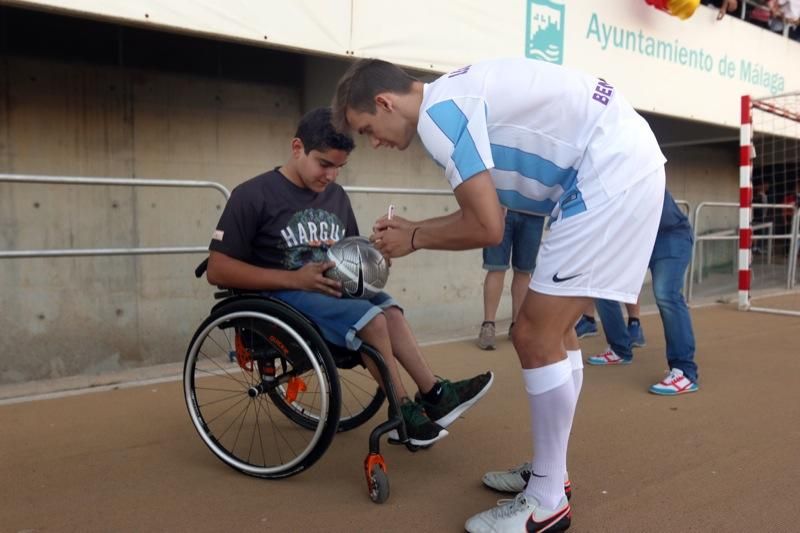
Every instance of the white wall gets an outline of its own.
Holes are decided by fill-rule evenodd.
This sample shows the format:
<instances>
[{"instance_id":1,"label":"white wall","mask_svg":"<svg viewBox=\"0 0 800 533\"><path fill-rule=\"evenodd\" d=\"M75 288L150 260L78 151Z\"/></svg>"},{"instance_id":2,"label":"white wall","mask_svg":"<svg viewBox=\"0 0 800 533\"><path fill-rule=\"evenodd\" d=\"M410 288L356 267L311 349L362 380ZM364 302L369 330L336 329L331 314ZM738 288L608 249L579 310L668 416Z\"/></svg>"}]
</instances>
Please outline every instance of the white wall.
<instances>
[{"instance_id":1,"label":"white wall","mask_svg":"<svg viewBox=\"0 0 800 533\"><path fill-rule=\"evenodd\" d=\"M762 96L800 89L800 69L789 68L800 61L800 44L729 16L717 22L715 10L702 5L690 19L683 21L652 8L642 0L591 2L587 0L464 0L445 2L422 0L356 0L230 1L222 3L193 0L16 0L10 3L37 9L46 9L172 31L192 33L264 46L283 47L342 57L378 57L411 67L442 72L482 59L503 56L530 56L552 60L604 77L624 93L637 109L722 125L739 125L739 99L742 94ZM553 36L550 52L543 55L531 47L532 39L540 39L550 23Z\"/></svg>"}]
</instances>

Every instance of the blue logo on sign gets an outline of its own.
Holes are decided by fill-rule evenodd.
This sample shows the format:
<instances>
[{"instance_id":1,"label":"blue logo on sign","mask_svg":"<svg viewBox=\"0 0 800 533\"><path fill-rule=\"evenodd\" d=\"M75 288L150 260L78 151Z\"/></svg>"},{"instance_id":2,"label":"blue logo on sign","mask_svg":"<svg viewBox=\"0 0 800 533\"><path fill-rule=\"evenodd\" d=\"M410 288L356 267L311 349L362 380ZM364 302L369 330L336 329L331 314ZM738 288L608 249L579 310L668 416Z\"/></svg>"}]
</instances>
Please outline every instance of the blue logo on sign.
<instances>
[{"instance_id":1,"label":"blue logo on sign","mask_svg":"<svg viewBox=\"0 0 800 533\"><path fill-rule=\"evenodd\" d=\"M563 64L565 5L552 0L528 0L526 30L526 48L525 53L526 57L558 64Z\"/></svg>"}]
</instances>

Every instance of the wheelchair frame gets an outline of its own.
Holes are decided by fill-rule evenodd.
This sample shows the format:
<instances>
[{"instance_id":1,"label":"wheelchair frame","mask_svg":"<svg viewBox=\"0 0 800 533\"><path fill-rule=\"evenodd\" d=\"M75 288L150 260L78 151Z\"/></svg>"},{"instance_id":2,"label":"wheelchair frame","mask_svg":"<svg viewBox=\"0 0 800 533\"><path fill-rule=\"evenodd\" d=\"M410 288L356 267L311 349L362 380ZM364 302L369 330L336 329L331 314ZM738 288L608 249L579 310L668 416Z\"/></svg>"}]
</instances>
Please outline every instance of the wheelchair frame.
<instances>
[{"instance_id":1,"label":"wheelchair frame","mask_svg":"<svg viewBox=\"0 0 800 533\"><path fill-rule=\"evenodd\" d=\"M361 363L361 354L373 361L380 375L389 404L389 418L372 429L369 438L369 451L364 461L364 469L369 496L374 503L383 503L389 498L389 484L385 460L380 452L380 437L396 429L400 440L412 452L419 448L409 442L399 405L384 358L375 348L364 343L357 352L331 345L323 339L315 325L295 309L281 301L257 292L224 290L215 294L215 298L221 299L196 331L187 351L184 367L184 397L193 425L204 442L215 455L229 466L248 475L273 479L295 475L308 468L322 456L337 431L346 431L366 422L382 404L380 387L365 410L350 419L353 423L340 426L341 392L338 369L349 369ZM258 412L267 413L274 424L268 403L264 404L264 396L291 421L306 429L315 431L311 441L295 460L269 468L250 464L253 441L246 461L236 455L237 442L227 448L222 444L223 438L203 415L203 409L219 401L213 400L204 405L196 382L207 379L219 379L226 376L235 377L230 381L242 390L229 390L236 404L253 405L263 458L265 452ZM313 371L320 384L320 417L306 416L306 411L292 407L298 389L303 389L302 372ZM205 354L203 350L204 343L217 328L222 331L226 340L213 342L224 355L226 346L235 347L235 367L232 353L229 368L214 360L211 370L197 368ZM235 339L231 339L226 330L233 330ZM229 373L238 370L243 378ZM255 320L262 321L259 326L253 325ZM245 412L239 425L244 425ZM225 432L237 421L239 414ZM250 334L250 344L244 339Z\"/></svg>"}]
</instances>

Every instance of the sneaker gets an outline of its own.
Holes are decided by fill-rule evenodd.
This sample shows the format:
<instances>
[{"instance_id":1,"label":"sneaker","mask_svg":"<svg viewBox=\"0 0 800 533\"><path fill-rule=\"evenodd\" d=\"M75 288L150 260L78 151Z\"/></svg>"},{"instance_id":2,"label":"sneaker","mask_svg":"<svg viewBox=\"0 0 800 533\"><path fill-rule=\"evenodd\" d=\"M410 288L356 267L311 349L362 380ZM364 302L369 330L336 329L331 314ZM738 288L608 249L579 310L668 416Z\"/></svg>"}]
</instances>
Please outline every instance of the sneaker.
<instances>
[{"instance_id":1,"label":"sneaker","mask_svg":"<svg viewBox=\"0 0 800 533\"><path fill-rule=\"evenodd\" d=\"M587 363L591 365L599 366L622 365L632 364L632 359L625 359L619 356L609 347L605 352L587 358Z\"/></svg>"},{"instance_id":2,"label":"sneaker","mask_svg":"<svg viewBox=\"0 0 800 533\"><path fill-rule=\"evenodd\" d=\"M519 493L524 490L530 477L532 466L530 462L526 462L514 468L504 471L494 471L486 473L481 480L488 487L499 492ZM565 479L564 485L564 489L567 500L571 499L572 488L569 479Z\"/></svg>"},{"instance_id":3,"label":"sneaker","mask_svg":"<svg viewBox=\"0 0 800 533\"><path fill-rule=\"evenodd\" d=\"M495 350L495 323L493 322L484 321L481 326L481 327L478 339L478 347L483 350Z\"/></svg>"},{"instance_id":4,"label":"sneaker","mask_svg":"<svg viewBox=\"0 0 800 533\"><path fill-rule=\"evenodd\" d=\"M643 329L639 321L635 321L628 325L628 333L632 340L632 347L644 347L646 344L645 338L643 333Z\"/></svg>"},{"instance_id":5,"label":"sneaker","mask_svg":"<svg viewBox=\"0 0 800 533\"><path fill-rule=\"evenodd\" d=\"M578 339L598 335L598 331L596 322L591 321L586 318L586 315L582 315L575 327L576 332Z\"/></svg>"},{"instance_id":6,"label":"sneaker","mask_svg":"<svg viewBox=\"0 0 800 533\"><path fill-rule=\"evenodd\" d=\"M694 392L698 391L698 385L685 376L682 370L673 367L663 380L649 388L649 392L659 395L666 395L671 396Z\"/></svg>"},{"instance_id":7,"label":"sneaker","mask_svg":"<svg viewBox=\"0 0 800 533\"><path fill-rule=\"evenodd\" d=\"M550 509L544 508L533 498L520 493L514 499L498 501L498 506L473 516L465 523L465 529L471 533L499 533L524 531L531 532L545 531L550 532L560 532L565 531L569 528L571 521L571 508L569 502L563 497L556 509Z\"/></svg>"},{"instance_id":8,"label":"sneaker","mask_svg":"<svg viewBox=\"0 0 800 533\"><path fill-rule=\"evenodd\" d=\"M475 377L455 382L444 379L439 380L442 386L442 396L436 404L426 402L421 396L417 396L429 417L437 424L445 428L452 424L456 419L470 408L482 397L486 394L493 382L493 372L486 372Z\"/></svg>"},{"instance_id":9,"label":"sneaker","mask_svg":"<svg viewBox=\"0 0 800 533\"><path fill-rule=\"evenodd\" d=\"M430 420L419 403L410 401L408 398L404 398L401 404L400 409L405 425L407 435L411 444L418 446L429 446L445 437L449 434L444 428ZM388 438L391 443L396 444L400 443L398 430L393 430L388 433Z\"/></svg>"}]
</instances>

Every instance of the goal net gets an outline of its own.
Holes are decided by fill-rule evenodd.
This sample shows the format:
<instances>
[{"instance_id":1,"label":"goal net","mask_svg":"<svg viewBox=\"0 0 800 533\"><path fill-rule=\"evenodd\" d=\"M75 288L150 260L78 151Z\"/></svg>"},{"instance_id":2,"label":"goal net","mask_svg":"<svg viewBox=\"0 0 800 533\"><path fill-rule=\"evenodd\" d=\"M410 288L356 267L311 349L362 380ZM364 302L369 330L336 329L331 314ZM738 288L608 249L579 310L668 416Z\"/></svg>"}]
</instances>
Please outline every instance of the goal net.
<instances>
[{"instance_id":1,"label":"goal net","mask_svg":"<svg viewBox=\"0 0 800 533\"><path fill-rule=\"evenodd\" d=\"M798 272L800 209L800 92L757 99L743 95L741 102L740 182L739 253L739 309L768 312L800 316L800 276Z\"/></svg>"}]
</instances>

